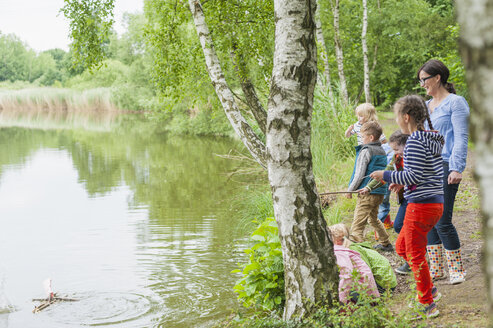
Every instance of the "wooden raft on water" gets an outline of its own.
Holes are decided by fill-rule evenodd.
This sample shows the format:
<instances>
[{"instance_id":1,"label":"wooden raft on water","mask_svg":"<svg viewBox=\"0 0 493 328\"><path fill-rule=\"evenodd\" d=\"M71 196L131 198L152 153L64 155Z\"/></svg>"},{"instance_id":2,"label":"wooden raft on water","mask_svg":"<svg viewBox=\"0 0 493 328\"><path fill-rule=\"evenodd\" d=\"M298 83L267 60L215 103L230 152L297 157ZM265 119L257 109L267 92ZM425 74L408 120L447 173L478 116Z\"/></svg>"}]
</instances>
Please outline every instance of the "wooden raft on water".
<instances>
[{"instance_id":1,"label":"wooden raft on water","mask_svg":"<svg viewBox=\"0 0 493 328\"><path fill-rule=\"evenodd\" d=\"M71 302L80 301L77 299L67 298L63 297L59 297L55 294L52 295L54 296L44 299L32 299L33 302L41 302L37 307L36 305L32 312L34 313L38 313L53 304L56 303L64 301L67 302Z\"/></svg>"}]
</instances>

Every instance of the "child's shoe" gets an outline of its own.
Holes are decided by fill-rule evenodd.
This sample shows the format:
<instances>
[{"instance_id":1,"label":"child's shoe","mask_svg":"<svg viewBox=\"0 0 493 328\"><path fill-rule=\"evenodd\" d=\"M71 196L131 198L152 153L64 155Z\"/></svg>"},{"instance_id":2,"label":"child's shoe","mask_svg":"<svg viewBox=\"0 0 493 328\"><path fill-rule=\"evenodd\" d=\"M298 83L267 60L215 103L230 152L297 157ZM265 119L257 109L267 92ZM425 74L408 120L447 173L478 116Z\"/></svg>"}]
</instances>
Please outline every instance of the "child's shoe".
<instances>
[{"instance_id":1,"label":"child's shoe","mask_svg":"<svg viewBox=\"0 0 493 328\"><path fill-rule=\"evenodd\" d=\"M383 222L385 229L388 229L386 230L393 228L394 224L395 223L391 220L390 215L387 215L384 221Z\"/></svg>"},{"instance_id":2,"label":"child's shoe","mask_svg":"<svg viewBox=\"0 0 493 328\"><path fill-rule=\"evenodd\" d=\"M437 302L441 299L442 295L438 290L436 286L433 286L432 288L432 292L433 302ZM412 308L418 303L419 303L419 299L417 294L415 300L416 301L413 305L412 301L410 304L409 302L409 307Z\"/></svg>"},{"instance_id":3,"label":"child's shoe","mask_svg":"<svg viewBox=\"0 0 493 328\"><path fill-rule=\"evenodd\" d=\"M416 307L416 313L412 316L411 320L417 320L427 318L433 318L438 316L439 315L439 311L435 302L431 302L433 303L427 305L419 303Z\"/></svg>"},{"instance_id":4,"label":"child's shoe","mask_svg":"<svg viewBox=\"0 0 493 328\"><path fill-rule=\"evenodd\" d=\"M388 243L390 244L383 246L385 245L379 244L375 245L373 248L378 251L390 252L394 251L392 244Z\"/></svg>"},{"instance_id":5,"label":"child's shoe","mask_svg":"<svg viewBox=\"0 0 493 328\"><path fill-rule=\"evenodd\" d=\"M406 275L412 272L412 271L408 263L406 261L404 264L399 267L395 270L398 274Z\"/></svg>"}]
</instances>

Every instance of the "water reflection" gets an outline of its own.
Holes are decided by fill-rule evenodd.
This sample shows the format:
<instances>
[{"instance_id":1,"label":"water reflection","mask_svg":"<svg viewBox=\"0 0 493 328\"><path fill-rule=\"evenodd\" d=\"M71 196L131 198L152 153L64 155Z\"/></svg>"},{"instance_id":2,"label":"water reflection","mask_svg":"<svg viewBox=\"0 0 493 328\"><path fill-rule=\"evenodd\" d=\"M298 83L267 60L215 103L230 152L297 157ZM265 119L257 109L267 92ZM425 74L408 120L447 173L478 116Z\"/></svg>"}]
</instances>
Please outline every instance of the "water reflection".
<instances>
[{"instance_id":1,"label":"water reflection","mask_svg":"<svg viewBox=\"0 0 493 328\"><path fill-rule=\"evenodd\" d=\"M237 233L234 211L230 204L232 198L242 190L242 186L227 180L225 173L234 169L237 164L213 155L227 153L230 149L239 147L237 143L223 139L179 137L171 138L159 133L152 133L140 124L133 132L123 129L114 129L110 132L73 130L42 130L19 128L0 128L0 261L6 263L7 291L18 310L8 316L8 327L77 327L85 325L102 324L118 327L181 327L206 326L224 317L237 305L232 289L235 278L230 273L242 257L243 237ZM56 305L36 315L31 314L32 298L42 296L41 283L47 276L53 279L55 291L80 298L81 302ZM0 321L7 319L0 314Z\"/></svg>"}]
</instances>

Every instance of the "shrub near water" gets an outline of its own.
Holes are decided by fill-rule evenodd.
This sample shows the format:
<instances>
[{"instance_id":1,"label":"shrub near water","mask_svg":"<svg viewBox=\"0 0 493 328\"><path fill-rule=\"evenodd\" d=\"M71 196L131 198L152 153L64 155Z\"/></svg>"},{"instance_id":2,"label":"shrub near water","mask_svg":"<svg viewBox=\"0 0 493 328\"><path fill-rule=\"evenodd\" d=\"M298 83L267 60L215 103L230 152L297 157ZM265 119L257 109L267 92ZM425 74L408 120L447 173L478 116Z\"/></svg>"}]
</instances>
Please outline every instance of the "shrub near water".
<instances>
[{"instance_id":1,"label":"shrub near water","mask_svg":"<svg viewBox=\"0 0 493 328\"><path fill-rule=\"evenodd\" d=\"M384 294L377 300L367 294L365 287L359 284L359 274L353 270L354 290L360 295L356 304L351 303L343 304L336 303L331 308L319 307L317 312L301 320L282 321L281 317L285 302L283 262L281 247L278 235L278 228L274 218L266 218L251 235L250 239L254 244L251 248L244 250L250 257L245 265L239 265L241 269L234 270L235 273L242 273L243 277L237 281L234 290L245 307L253 307L259 311L254 316L242 319L238 317L227 326L248 327L334 327L358 328L363 327L371 328L390 327L400 328L409 327L425 327L423 322L410 322L411 310L407 309L396 314L391 311L391 301L390 294Z\"/></svg>"}]
</instances>

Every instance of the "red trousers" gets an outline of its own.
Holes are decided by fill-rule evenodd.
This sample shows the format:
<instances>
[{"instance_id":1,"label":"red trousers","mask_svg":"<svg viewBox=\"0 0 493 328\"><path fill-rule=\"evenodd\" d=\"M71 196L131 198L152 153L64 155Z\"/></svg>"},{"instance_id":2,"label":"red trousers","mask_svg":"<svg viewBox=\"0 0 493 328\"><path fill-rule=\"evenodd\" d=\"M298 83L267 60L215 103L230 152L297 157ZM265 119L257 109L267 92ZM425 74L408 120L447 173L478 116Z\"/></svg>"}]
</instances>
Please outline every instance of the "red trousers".
<instances>
[{"instance_id":1,"label":"red trousers","mask_svg":"<svg viewBox=\"0 0 493 328\"><path fill-rule=\"evenodd\" d=\"M404 258L409 264L413 272L417 287L419 302L423 304L430 304L434 301L431 292L433 285L431 279L428 265L426 259L427 234L442 216L443 208L443 203L437 203L428 204L418 203L409 203L407 207L403 227L396 241L396 251L398 255Z\"/></svg>"}]
</instances>

